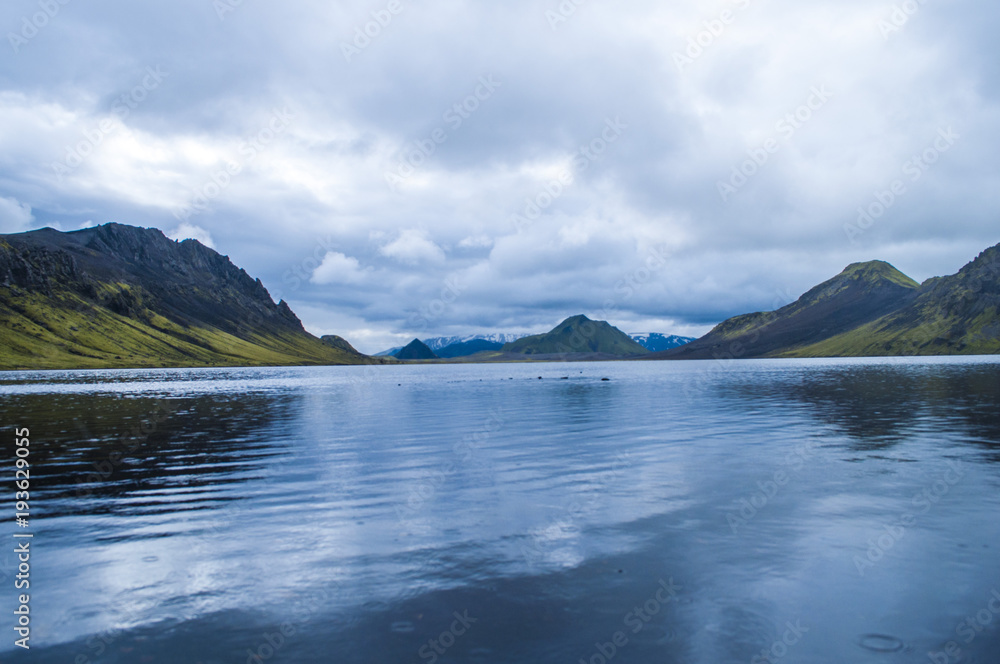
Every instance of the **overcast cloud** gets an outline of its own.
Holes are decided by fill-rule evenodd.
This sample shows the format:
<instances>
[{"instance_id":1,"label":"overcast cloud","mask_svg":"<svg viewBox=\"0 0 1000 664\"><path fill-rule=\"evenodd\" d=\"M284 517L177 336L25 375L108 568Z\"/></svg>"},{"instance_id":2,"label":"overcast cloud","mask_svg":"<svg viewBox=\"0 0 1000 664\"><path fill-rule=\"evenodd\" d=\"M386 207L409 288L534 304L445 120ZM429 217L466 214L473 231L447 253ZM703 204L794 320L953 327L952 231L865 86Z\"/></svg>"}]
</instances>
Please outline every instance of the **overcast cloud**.
<instances>
[{"instance_id":1,"label":"overcast cloud","mask_svg":"<svg viewBox=\"0 0 1000 664\"><path fill-rule=\"evenodd\" d=\"M67 230L112 221L159 228L172 237L195 237L230 257L291 305L313 333L338 333L369 353L413 338L490 331L542 331L576 312L606 319L626 331L700 334L730 315L782 305L854 261L884 258L918 280L952 272L998 240L1000 112L1000 6L970 0L665 2L390 0L357 2L200 0L142 3L107 0L7 0L0 18L0 233L52 226Z\"/></svg>"}]
</instances>

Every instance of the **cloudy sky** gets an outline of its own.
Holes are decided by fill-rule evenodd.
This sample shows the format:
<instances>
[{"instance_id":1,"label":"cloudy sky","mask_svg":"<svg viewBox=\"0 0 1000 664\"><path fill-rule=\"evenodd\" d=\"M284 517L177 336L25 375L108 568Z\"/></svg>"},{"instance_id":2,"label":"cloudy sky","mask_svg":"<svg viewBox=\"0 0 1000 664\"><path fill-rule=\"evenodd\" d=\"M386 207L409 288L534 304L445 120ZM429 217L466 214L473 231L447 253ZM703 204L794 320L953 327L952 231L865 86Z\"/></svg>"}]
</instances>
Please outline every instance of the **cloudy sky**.
<instances>
[{"instance_id":1,"label":"cloudy sky","mask_svg":"<svg viewBox=\"0 0 1000 664\"><path fill-rule=\"evenodd\" d=\"M6 0L0 17L0 233L52 226L66 230L112 221L159 228L172 237L195 237L226 254L289 303L312 332L342 334L363 351L374 352L413 338L487 331L540 331L577 312L608 320L624 330L700 334L729 315L780 306L854 261L884 258L918 280L954 272L983 249L1000 241L997 147L1000 143L1000 5L969 0L807 0L668 2L393 0L330 1L200 0L142 3L111 0Z\"/></svg>"}]
</instances>

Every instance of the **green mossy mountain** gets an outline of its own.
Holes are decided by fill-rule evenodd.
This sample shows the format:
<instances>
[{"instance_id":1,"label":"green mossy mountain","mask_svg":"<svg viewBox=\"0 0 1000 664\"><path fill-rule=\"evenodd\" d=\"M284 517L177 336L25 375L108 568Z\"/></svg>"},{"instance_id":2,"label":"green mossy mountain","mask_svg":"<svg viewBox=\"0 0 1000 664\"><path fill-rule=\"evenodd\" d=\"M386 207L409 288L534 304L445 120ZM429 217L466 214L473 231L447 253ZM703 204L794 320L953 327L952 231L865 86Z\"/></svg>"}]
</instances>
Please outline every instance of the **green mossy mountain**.
<instances>
[{"instance_id":1,"label":"green mossy mountain","mask_svg":"<svg viewBox=\"0 0 1000 664\"><path fill-rule=\"evenodd\" d=\"M604 321L593 321L582 314L567 319L547 333L525 337L504 345L501 352L529 355L553 355L579 353L594 353L622 357L647 355L649 351L620 330Z\"/></svg>"},{"instance_id":2,"label":"green mossy mountain","mask_svg":"<svg viewBox=\"0 0 1000 664\"><path fill-rule=\"evenodd\" d=\"M927 280L907 305L866 324L814 344L787 351L784 355L791 357L846 356L1000 354L1000 244L985 251L954 275Z\"/></svg>"},{"instance_id":3,"label":"green mossy mountain","mask_svg":"<svg viewBox=\"0 0 1000 664\"><path fill-rule=\"evenodd\" d=\"M0 235L0 369L42 369L199 366L259 366L321 364L360 364L380 361L347 349L330 346L305 331L301 323L284 301L275 304L259 279L254 279L224 256L194 240L173 241L158 230L115 224L63 233L49 228L20 234Z\"/></svg>"},{"instance_id":4,"label":"green mossy mountain","mask_svg":"<svg viewBox=\"0 0 1000 664\"><path fill-rule=\"evenodd\" d=\"M776 311L747 314L726 320L703 337L682 347L649 356L654 359L720 359L770 357L809 357L986 354L1000 353L1000 249L1000 244L986 251L955 275L931 279L920 285L887 263L880 261L852 264L839 275L810 290L795 302Z\"/></svg>"},{"instance_id":5,"label":"green mossy mountain","mask_svg":"<svg viewBox=\"0 0 1000 664\"><path fill-rule=\"evenodd\" d=\"M358 351L345 339L337 335L325 335L320 338L326 345L351 353L358 354Z\"/></svg>"},{"instance_id":6,"label":"green mossy mountain","mask_svg":"<svg viewBox=\"0 0 1000 664\"><path fill-rule=\"evenodd\" d=\"M428 360L439 359L437 355L425 344L418 339L414 339L412 342L395 353L394 357L400 360Z\"/></svg>"}]
</instances>

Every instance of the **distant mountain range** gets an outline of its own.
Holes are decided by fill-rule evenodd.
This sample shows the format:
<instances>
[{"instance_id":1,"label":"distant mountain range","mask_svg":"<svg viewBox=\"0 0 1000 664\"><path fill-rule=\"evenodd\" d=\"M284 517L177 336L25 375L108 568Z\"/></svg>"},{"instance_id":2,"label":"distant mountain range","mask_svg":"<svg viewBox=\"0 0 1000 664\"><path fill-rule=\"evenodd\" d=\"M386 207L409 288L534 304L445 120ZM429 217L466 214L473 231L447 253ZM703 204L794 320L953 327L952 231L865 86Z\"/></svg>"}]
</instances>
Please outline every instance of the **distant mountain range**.
<instances>
[{"instance_id":1,"label":"distant mountain range","mask_svg":"<svg viewBox=\"0 0 1000 664\"><path fill-rule=\"evenodd\" d=\"M429 360L437 358L449 360L495 362L532 360L539 361L598 360L634 358L649 354L649 350L628 335L604 321L593 321L582 314L566 319L547 333L520 337L505 344L483 338L477 338L448 345L434 352L428 345L415 340L394 355L401 360ZM648 343L673 347L682 342L683 338L654 334L639 335Z\"/></svg>"},{"instance_id":2,"label":"distant mountain range","mask_svg":"<svg viewBox=\"0 0 1000 664\"><path fill-rule=\"evenodd\" d=\"M493 333L491 334L480 334L460 336L437 337L420 340L429 348L436 353L441 350L449 346L476 341L489 341L500 346L528 335L526 334ZM386 356L393 355L401 350L402 346L375 353L375 356Z\"/></svg>"},{"instance_id":3,"label":"distant mountain range","mask_svg":"<svg viewBox=\"0 0 1000 664\"><path fill-rule=\"evenodd\" d=\"M274 303L264 286L225 257L193 240L174 242L158 230L115 224L64 233L51 228L0 237L0 369L31 369L192 366L242 366L324 364L356 364L392 361L364 356L346 345L330 345L308 333L285 302Z\"/></svg>"},{"instance_id":4,"label":"distant mountain range","mask_svg":"<svg viewBox=\"0 0 1000 664\"><path fill-rule=\"evenodd\" d=\"M530 336L526 334L515 334L495 333L491 334L470 335L462 337L438 337L422 340L438 357L445 358L467 357L483 351L500 351L505 344ZM667 350L694 341L694 338L656 333L634 333L627 336L651 352ZM396 347L375 354L377 356L395 356L403 347Z\"/></svg>"},{"instance_id":5,"label":"distant mountain range","mask_svg":"<svg viewBox=\"0 0 1000 664\"><path fill-rule=\"evenodd\" d=\"M682 347L651 355L652 359L719 359L769 357L900 356L909 355L1000 354L1000 244L983 252L955 275L933 278L919 284L887 263L880 261L851 264L840 274L808 291L795 302L776 311L746 314L724 321L703 337Z\"/></svg>"},{"instance_id":6,"label":"distant mountain range","mask_svg":"<svg viewBox=\"0 0 1000 664\"><path fill-rule=\"evenodd\" d=\"M655 352L662 351L682 346L695 340L695 338L672 335L667 335L659 333L633 333L628 335L632 339L651 352Z\"/></svg>"},{"instance_id":7,"label":"distant mountain range","mask_svg":"<svg viewBox=\"0 0 1000 664\"><path fill-rule=\"evenodd\" d=\"M437 355L442 358L450 358L465 357L486 351L496 351L501 349L504 344L499 342L486 339L472 339L472 340L461 342L451 344L437 351Z\"/></svg>"}]
</instances>

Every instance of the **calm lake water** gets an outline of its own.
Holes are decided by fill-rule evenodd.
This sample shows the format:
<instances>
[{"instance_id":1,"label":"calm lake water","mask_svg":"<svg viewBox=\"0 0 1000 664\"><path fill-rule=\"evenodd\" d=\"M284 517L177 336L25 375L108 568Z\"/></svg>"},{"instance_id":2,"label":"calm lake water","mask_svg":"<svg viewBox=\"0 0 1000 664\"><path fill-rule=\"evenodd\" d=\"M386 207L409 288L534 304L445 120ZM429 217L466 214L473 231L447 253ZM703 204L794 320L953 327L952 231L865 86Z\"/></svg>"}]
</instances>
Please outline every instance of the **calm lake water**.
<instances>
[{"instance_id":1,"label":"calm lake water","mask_svg":"<svg viewBox=\"0 0 1000 664\"><path fill-rule=\"evenodd\" d=\"M14 649L12 513L0 562L4 601L0 661L43 663L483 662L792 663L999 662L1000 638L1000 358L767 361L0 373L0 410L6 459L13 460L13 426L30 427L32 469L31 652Z\"/></svg>"}]
</instances>

